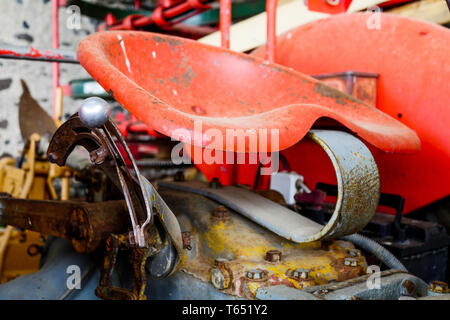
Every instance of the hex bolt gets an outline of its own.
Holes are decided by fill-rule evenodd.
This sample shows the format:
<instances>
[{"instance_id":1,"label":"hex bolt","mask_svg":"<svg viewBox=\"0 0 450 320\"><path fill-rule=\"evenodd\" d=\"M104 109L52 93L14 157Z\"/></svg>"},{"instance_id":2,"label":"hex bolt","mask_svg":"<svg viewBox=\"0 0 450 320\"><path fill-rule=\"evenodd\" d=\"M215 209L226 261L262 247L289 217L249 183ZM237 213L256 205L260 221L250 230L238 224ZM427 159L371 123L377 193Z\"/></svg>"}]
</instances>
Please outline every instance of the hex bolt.
<instances>
[{"instance_id":1,"label":"hex bolt","mask_svg":"<svg viewBox=\"0 0 450 320\"><path fill-rule=\"evenodd\" d=\"M281 257L282 255L281 251L277 250L270 250L268 251L267 251L265 256L265 260L269 262L277 262L281 261Z\"/></svg>"},{"instance_id":2,"label":"hex bolt","mask_svg":"<svg viewBox=\"0 0 450 320\"><path fill-rule=\"evenodd\" d=\"M307 269L296 268L292 273L292 277L293 277L299 280L303 280L309 278L309 273L311 272Z\"/></svg>"},{"instance_id":3,"label":"hex bolt","mask_svg":"<svg viewBox=\"0 0 450 320\"><path fill-rule=\"evenodd\" d=\"M346 266L357 267L358 265L358 260L354 258L345 258L344 261L344 265Z\"/></svg>"},{"instance_id":4,"label":"hex bolt","mask_svg":"<svg viewBox=\"0 0 450 320\"><path fill-rule=\"evenodd\" d=\"M257 281L264 280L266 276L266 274L263 270L259 269L252 269L247 272L247 277L249 280L253 280Z\"/></svg>"},{"instance_id":5,"label":"hex bolt","mask_svg":"<svg viewBox=\"0 0 450 320\"><path fill-rule=\"evenodd\" d=\"M217 268L213 268L211 271L211 281L213 285L216 289L221 290L228 288L230 283L230 279L229 275L224 274L221 270Z\"/></svg>"},{"instance_id":6,"label":"hex bolt","mask_svg":"<svg viewBox=\"0 0 450 320\"><path fill-rule=\"evenodd\" d=\"M448 284L444 282L440 281L434 281L430 284L429 289L429 290L435 293L440 293L440 294L449 292Z\"/></svg>"},{"instance_id":7,"label":"hex bolt","mask_svg":"<svg viewBox=\"0 0 450 320\"><path fill-rule=\"evenodd\" d=\"M357 249L348 249L347 252L348 252L350 256L355 257L361 256L361 251Z\"/></svg>"},{"instance_id":8,"label":"hex bolt","mask_svg":"<svg viewBox=\"0 0 450 320\"><path fill-rule=\"evenodd\" d=\"M213 210L212 215L215 218L221 220L226 220L228 217L228 209L224 206L218 206Z\"/></svg>"}]
</instances>

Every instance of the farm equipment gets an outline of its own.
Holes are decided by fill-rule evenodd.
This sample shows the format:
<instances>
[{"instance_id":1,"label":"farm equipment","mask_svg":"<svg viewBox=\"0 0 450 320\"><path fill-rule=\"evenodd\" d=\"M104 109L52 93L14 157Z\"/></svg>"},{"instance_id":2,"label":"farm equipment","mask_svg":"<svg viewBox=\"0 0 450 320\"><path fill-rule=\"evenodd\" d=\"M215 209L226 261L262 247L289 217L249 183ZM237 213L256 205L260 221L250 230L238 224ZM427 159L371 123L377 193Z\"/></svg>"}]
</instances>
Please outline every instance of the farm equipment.
<instances>
[{"instance_id":1,"label":"farm equipment","mask_svg":"<svg viewBox=\"0 0 450 320\"><path fill-rule=\"evenodd\" d=\"M95 292L98 297L109 299L144 299L147 295L154 299L181 298L204 298L223 299L235 296L250 299L283 298L306 299L381 298L396 299L403 295L419 297L427 296L427 284L418 278L406 273L404 267L395 258L378 246L378 255L388 266L403 270L382 272L383 289L375 294L365 287L367 261L349 240L362 241L357 237L332 240L361 228L375 211L376 206L370 207L369 216L351 220L348 213L336 210L340 224L329 223L324 227L246 188L222 185L218 182L207 184L197 181L159 181L157 190L139 172L116 126L108 119L104 101L97 98L87 100L80 111L60 126L54 135L48 149L48 160L62 166L77 144L87 149L94 166L102 170L123 194L125 200L90 203L75 201L51 201L23 200L2 196L2 223L72 240L74 251L85 254L81 257L66 252L59 252L62 260L67 254L71 262L86 266L85 255L105 248L104 260ZM30 287L33 277L46 278L64 265L56 265L49 251L51 268L43 267L38 273L19 278L0 287L0 297L13 297L21 283L26 282L28 298L34 298L37 292ZM133 270L132 279L124 272L119 283L132 283L132 290L119 287L114 279L114 267L125 263L118 258L119 249L129 252L130 264L125 266ZM46 289L45 298L77 297L79 293L56 286L57 289ZM136 174L129 172L112 136L124 147ZM94 289L90 280L80 295L93 298ZM340 283L339 288L347 290L330 295L325 288L334 288L336 281ZM57 251L64 246L60 241L53 245ZM319 138L328 138L322 132L316 132ZM192 290L192 286L204 289L200 291ZM147 274L151 277L147 288ZM344 198L341 206L346 206Z\"/></svg>"},{"instance_id":2,"label":"farm equipment","mask_svg":"<svg viewBox=\"0 0 450 320\"><path fill-rule=\"evenodd\" d=\"M87 149L91 163L72 174L90 190L86 198L61 201L52 196L49 200L21 199L7 195L0 196L0 223L58 238L47 246L42 268L35 273L23 276L0 286L0 298L59 299L236 299L289 299L312 300L341 299L418 299L437 295L448 298L446 285L438 282L429 283L410 273L403 263L381 245L358 232L386 241L384 230L392 228L396 238L389 248L410 260L426 251L447 255L448 235L439 225L419 226L407 221L425 243L421 251L404 245L407 234L400 221L405 199L408 204L411 194L382 192L385 163L408 157L419 157L427 143L411 126L378 106L384 91L377 89L377 70L324 70L315 78L273 61L290 57L283 50L285 43L275 39L275 0L267 3L268 43L266 47L249 55L228 50L231 12L221 9L222 48L213 47L190 40L151 32L127 31L108 31L89 36L80 43L77 57L80 63L111 97L123 106L140 122L116 124L110 115L110 106L102 98L92 97L85 100L80 110L59 126L49 142L46 160L53 166L70 166L68 158L79 147ZM177 174L156 178L145 175L124 135L145 131L156 137L171 138L171 161L178 164L193 164L201 174L195 175ZM66 287L67 267L76 265L82 269L81 290ZM398 214L390 220L377 213L380 205L394 208ZM375 291L369 284L373 271L380 278L380 285ZM52 284L37 288L36 282L52 278ZM222 9L231 6L230 1L222 1ZM278 172L280 163L286 171ZM345 16L351 22L354 16Z\"/></svg>"},{"instance_id":3,"label":"farm equipment","mask_svg":"<svg viewBox=\"0 0 450 320\"><path fill-rule=\"evenodd\" d=\"M380 29L370 29L365 25L370 13L339 15L308 24L290 31L277 39L277 50L276 63L313 75L352 71L376 74L376 109L402 122L417 133L421 141L421 150L415 153L402 155L381 152L367 143L377 163L381 179L381 192L400 195L405 198L404 215L448 196L450 192L449 173L450 146L446 127L450 116L447 107L450 97L447 87L449 74L448 64L450 33L446 28L433 24L380 13ZM313 186L318 182L335 183L332 170L324 170L324 162L316 158L317 151L298 146L285 151L285 155L288 160L293 159L291 169L297 171L305 172L305 180ZM295 155L306 152L317 159L313 166ZM326 83L342 88L342 84L329 77ZM260 57L264 56L264 48L259 48L251 54ZM360 99L369 96L365 90L360 88ZM356 88L359 80L352 78L349 83ZM430 82L434 84L422 89L422 84ZM420 65L420 68L410 68L414 65ZM350 35L345 31L354 30ZM349 41L355 45L349 46Z\"/></svg>"}]
</instances>

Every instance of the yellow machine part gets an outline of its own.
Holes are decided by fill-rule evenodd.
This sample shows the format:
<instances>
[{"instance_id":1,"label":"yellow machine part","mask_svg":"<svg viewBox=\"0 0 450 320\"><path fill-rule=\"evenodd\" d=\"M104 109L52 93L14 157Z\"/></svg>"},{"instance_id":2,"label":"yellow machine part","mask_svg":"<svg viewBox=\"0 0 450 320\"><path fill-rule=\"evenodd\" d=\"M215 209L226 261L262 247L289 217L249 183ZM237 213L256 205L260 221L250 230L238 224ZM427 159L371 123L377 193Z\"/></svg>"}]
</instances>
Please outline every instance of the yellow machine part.
<instances>
[{"instance_id":1,"label":"yellow machine part","mask_svg":"<svg viewBox=\"0 0 450 320\"><path fill-rule=\"evenodd\" d=\"M72 173L70 168L66 167L59 167L46 161L36 160L36 145L40 138L39 135L34 134L29 138L30 142L26 156L26 161L20 169L15 166L16 162L15 158L4 158L0 160L0 192L7 193L16 198L37 199L35 200L59 199L53 186L53 179L57 178L61 178L61 191L60 200L69 200L69 183ZM40 249L44 243L44 237L39 233L27 230L25 231L19 230L10 226L0 229L0 283L4 283L22 275L36 272L39 268L41 256Z\"/></svg>"},{"instance_id":2,"label":"yellow machine part","mask_svg":"<svg viewBox=\"0 0 450 320\"><path fill-rule=\"evenodd\" d=\"M182 271L206 282L210 282L218 289L227 294L254 300L258 288L283 285L301 290L308 287L349 280L366 274L367 260L351 242L336 240L317 241L300 244L284 239L243 216L215 202L200 195L160 187L159 192L178 219L183 235L183 242L186 254L180 267ZM278 255L279 259L272 259L270 255Z\"/></svg>"},{"instance_id":3,"label":"yellow machine part","mask_svg":"<svg viewBox=\"0 0 450 320\"><path fill-rule=\"evenodd\" d=\"M22 275L36 272L39 268L41 257L40 249L44 243L43 239L39 233L30 231L24 231L18 230L10 226L0 229L0 284L11 280Z\"/></svg>"}]
</instances>

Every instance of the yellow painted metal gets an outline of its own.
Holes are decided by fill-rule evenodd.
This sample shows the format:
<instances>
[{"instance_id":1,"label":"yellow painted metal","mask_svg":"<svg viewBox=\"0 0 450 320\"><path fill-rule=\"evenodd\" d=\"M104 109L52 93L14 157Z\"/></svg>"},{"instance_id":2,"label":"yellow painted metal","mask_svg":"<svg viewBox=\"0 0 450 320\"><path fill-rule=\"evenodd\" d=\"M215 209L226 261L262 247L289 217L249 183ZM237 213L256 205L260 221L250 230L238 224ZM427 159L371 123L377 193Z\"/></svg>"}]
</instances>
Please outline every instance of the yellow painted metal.
<instances>
[{"instance_id":1,"label":"yellow painted metal","mask_svg":"<svg viewBox=\"0 0 450 320\"><path fill-rule=\"evenodd\" d=\"M55 109L56 113L54 117L54 120L57 126L59 127L62 123L61 118L62 118L63 106L63 91L62 87L57 87L55 93Z\"/></svg>"},{"instance_id":2,"label":"yellow painted metal","mask_svg":"<svg viewBox=\"0 0 450 320\"><path fill-rule=\"evenodd\" d=\"M17 197L20 195L25 178L25 172L22 170L9 165L4 167L2 177L2 183L0 186L0 190L13 196L13 197Z\"/></svg>"},{"instance_id":3,"label":"yellow painted metal","mask_svg":"<svg viewBox=\"0 0 450 320\"><path fill-rule=\"evenodd\" d=\"M29 139L29 149L27 153L27 161L29 164L29 169L26 175L25 181L19 196L19 198L27 198L30 190L31 189L34 178L35 165L36 155L36 145L40 139L40 136L37 134L32 134Z\"/></svg>"},{"instance_id":4,"label":"yellow painted metal","mask_svg":"<svg viewBox=\"0 0 450 320\"><path fill-rule=\"evenodd\" d=\"M43 246L44 242L40 234L36 232L18 230L8 225L3 232L0 230L0 283L4 283L22 275L36 272L39 268L41 257L41 255L38 249Z\"/></svg>"},{"instance_id":5,"label":"yellow painted metal","mask_svg":"<svg viewBox=\"0 0 450 320\"><path fill-rule=\"evenodd\" d=\"M351 242L329 240L304 243L296 243L285 239L228 209L226 216L214 216L214 211L220 205L202 196L178 191L165 189L161 186L159 190L161 195L177 217L183 231L190 232L191 250L186 250L186 258L181 266L181 270L201 280L214 283L213 271L217 274L219 269L223 277L223 286L222 291L228 294L251 299L255 297L256 290L262 286L284 285L299 289L329 283L333 281L339 282L357 277L366 273L367 264L364 256L354 254L354 246ZM266 253L271 250L278 250L281 254L281 260L273 262L266 260ZM255 280L248 277L248 271L259 270L266 276L262 279ZM305 270L304 277L298 276L298 270Z\"/></svg>"},{"instance_id":6,"label":"yellow painted metal","mask_svg":"<svg viewBox=\"0 0 450 320\"><path fill-rule=\"evenodd\" d=\"M38 134L33 134L29 139L28 148L25 161L20 169L15 167L16 161L12 158L6 158L0 159L0 192L9 193L12 197L30 199L52 199L69 200L70 177L72 176L72 170L67 167L59 167L44 160L39 160L37 156L37 148L40 138ZM5 226L7 227L0 230L0 284L10 280L18 276L38 271L41 256L39 249L44 243L42 234L31 231L22 231L9 226ZM61 178L61 193L59 198L53 185L53 180L57 178Z\"/></svg>"}]
</instances>

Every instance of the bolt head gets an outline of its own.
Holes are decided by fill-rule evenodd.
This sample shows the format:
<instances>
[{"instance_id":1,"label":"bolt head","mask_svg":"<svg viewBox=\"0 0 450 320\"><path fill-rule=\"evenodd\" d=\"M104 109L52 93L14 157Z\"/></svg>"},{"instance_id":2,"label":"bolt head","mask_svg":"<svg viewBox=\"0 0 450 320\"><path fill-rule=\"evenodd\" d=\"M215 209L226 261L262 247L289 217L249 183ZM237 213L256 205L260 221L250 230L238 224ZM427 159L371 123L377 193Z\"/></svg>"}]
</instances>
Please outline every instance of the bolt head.
<instances>
[{"instance_id":1,"label":"bolt head","mask_svg":"<svg viewBox=\"0 0 450 320\"><path fill-rule=\"evenodd\" d=\"M87 126L91 128L97 128L103 126L107 121L110 115L110 111L109 104L105 100L98 97L91 97L84 100L81 106L79 113L80 120Z\"/></svg>"},{"instance_id":2,"label":"bolt head","mask_svg":"<svg viewBox=\"0 0 450 320\"><path fill-rule=\"evenodd\" d=\"M247 278L251 280L257 280L255 281L264 280L266 276L266 272L260 269L252 269L247 272Z\"/></svg>"},{"instance_id":3,"label":"bolt head","mask_svg":"<svg viewBox=\"0 0 450 320\"><path fill-rule=\"evenodd\" d=\"M430 285L429 290L435 293L446 293L449 291L448 284L444 282L440 281L433 281Z\"/></svg>"},{"instance_id":4,"label":"bolt head","mask_svg":"<svg viewBox=\"0 0 450 320\"><path fill-rule=\"evenodd\" d=\"M358 260L353 258L345 258L344 261L344 265L346 266L357 267L358 265Z\"/></svg>"},{"instance_id":5,"label":"bolt head","mask_svg":"<svg viewBox=\"0 0 450 320\"><path fill-rule=\"evenodd\" d=\"M350 256L355 257L361 256L361 251L357 249L348 249L348 254L349 252Z\"/></svg>"},{"instance_id":6,"label":"bolt head","mask_svg":"<svg viewBox=\"0 0 450 320\"><path fill-rule=\"evenodd\" d=\"M211 281L214 287L219 290L222 290L226 288L226 280L224 275L218 268L214 268L211 272Z\"/></svg>"},{"instance_id":7,"label":"bolt head","mask_svg":"<svg viewBox=\"0 0 450 320\"><path fill-rule=\"evenodd\" d=\"M305 269L296 268L292 273L292 277L297 279L299 280L303 280L309 278L309 270Z\"/></svg>"},{"instance_id":8,"label":"bolt head","mask_svg":"<svg viewBox=\"0 0 450 320\"><path fill-rule=\"evenodd\" d=\"M213 210L212 215L215 218L219 220L226 220L228 217L228 209L224 206L218 206Z\"/></svg>"},{"instance_id":9,"label":"bolt head","mask_svg":"<svg viewBox=\"0 0 450 320\"><path fill-rule=\"evenodd\" d=\"M279 262L281 259L281 255L282 255L281 251L277 250L270 250L266 252L265 260L269 262Z\"/></svg>"}]
</instances>

